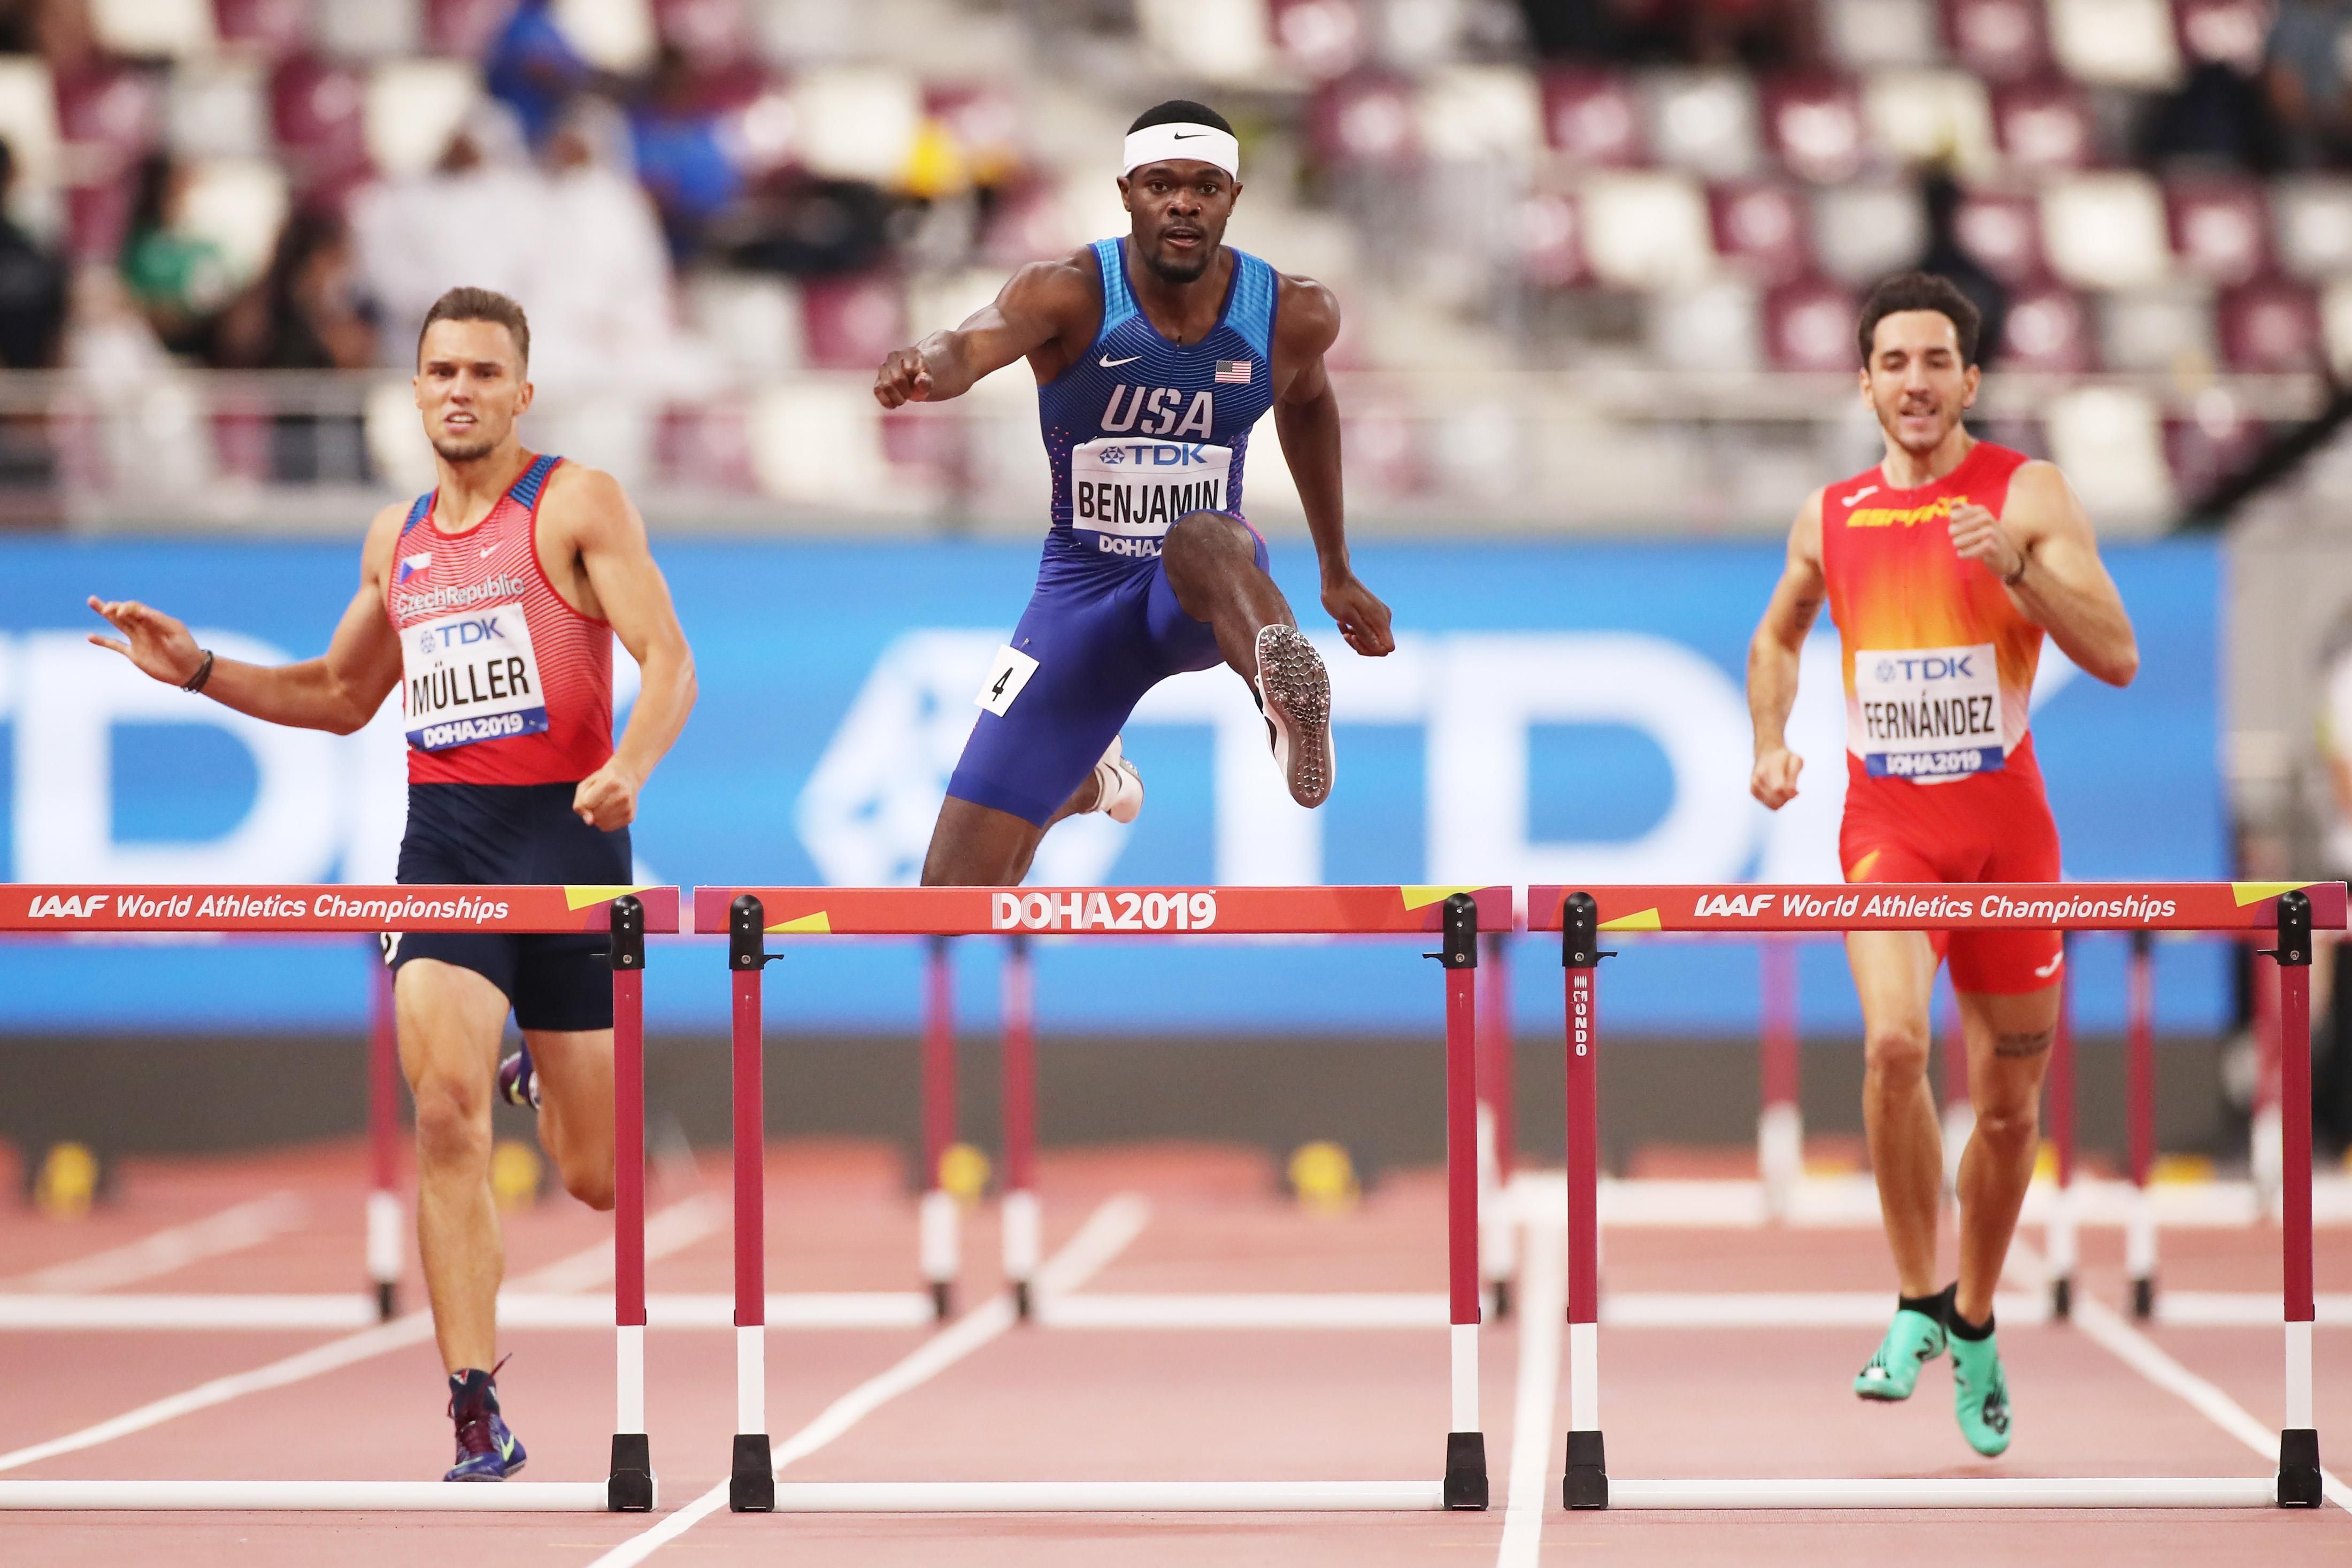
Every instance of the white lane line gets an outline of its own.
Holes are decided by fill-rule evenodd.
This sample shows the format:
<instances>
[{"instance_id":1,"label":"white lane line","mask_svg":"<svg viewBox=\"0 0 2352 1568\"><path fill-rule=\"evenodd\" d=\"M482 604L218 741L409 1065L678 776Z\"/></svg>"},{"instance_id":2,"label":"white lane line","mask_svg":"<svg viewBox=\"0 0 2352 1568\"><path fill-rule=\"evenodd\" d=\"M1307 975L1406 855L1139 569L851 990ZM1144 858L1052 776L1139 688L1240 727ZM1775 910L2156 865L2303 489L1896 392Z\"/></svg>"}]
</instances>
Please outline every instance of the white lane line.
<instances>
[{"instance_id":1,"label":"white lane line","mask_svg":"<svg viewBox=\"0 0 2352 1568\"><path fill-rule=\"evenodd\" d=\"M1554 1489L1550 1441L1555 1419L1565 1312L1566 1265L1564 1231L1538 1226L1528 1232L1522 1264L1522 1298L1517 1317L1519 1342L1507 1514L1496 1561L1497 1568L1532 1568L1538 1563L1542 1525Z\"/></svg>"},{"instance_id":2,"label":"white lane line","mask_svg":"<svg viewBox=\"0 0 2352 1568\"><path fill-rule=\"evenodd\" d=\"M776 1470L824 1447L887 1401L917 1387L1007 1332L1016 1321L1010 1300L1001 1295L971 1311L897 1363L845 1393L774 1451ZM1109 1198L1039 1271L1034 1282L1040 1294L1075 1291L1135 1239L1149 1219L1149 1205L1138 1194L1125 1194ZM723 1480L646 1531L596 1558L588 1568L632 1568L727 1505L730 1483Z\"/></svg>"},{"instance_id":3,"label":"white lane line","mask_svg":"<svg viewBox=\"0 0 2352 1568\"><path fill-rule=\"evenodd\" d=\"M215 1379L72 1433L0 1455L1 1472L97 1446L251 1394L288 1385L431 1339L433 1326L429 1310L417 1310L393 1321L310 1349L256 1369ZM680 1248L725 1222L727 1207L715 1198L698 1195L648 1218L646 1225L647 1260ZM517 1281L527 1287L541 1287L551 1279L561 1280L611 1276L613 1247L608 1239Z\"/></svg>"},{"instance_id":4,"label":"white lane line","mask_svg":"<svg viewBox=\"0 0 2352 1568\"><path fill-rule=\"evenodd\" d=\"M134 1242L0 1281L0 1289L30 1293L86 1293L108 1290L168 1273L198 1260L247 1249L299 1226L307 1206L295 1192L280 1191L240 1204L206 1217L157 1231Z\"/></svg>"}]
</instances>

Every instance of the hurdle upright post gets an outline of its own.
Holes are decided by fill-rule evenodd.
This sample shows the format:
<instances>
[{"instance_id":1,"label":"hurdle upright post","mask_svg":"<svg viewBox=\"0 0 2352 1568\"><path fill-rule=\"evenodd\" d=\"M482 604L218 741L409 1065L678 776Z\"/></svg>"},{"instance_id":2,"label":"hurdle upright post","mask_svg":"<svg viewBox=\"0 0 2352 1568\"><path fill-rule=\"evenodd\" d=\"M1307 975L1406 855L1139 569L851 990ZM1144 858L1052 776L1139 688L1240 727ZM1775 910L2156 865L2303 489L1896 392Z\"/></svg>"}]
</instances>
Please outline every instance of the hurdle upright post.
<instances>
[{"instance_id":1,"label":"hurdle upright post","mask_svg":"<svg viewBox=\"0 0 2352 1568\"><path fill-rule=\"evenodd\" d=\"M2158 1251L2158 1230L2150 1187L2156 1149L2155 1104L2153 933L2143 927L2131 932L2127 976L2126 1085L2127 1149L2132 1192L2125 1235L2126 1271L2130 1283L2133 1316L2143 1321L2153 1316Z\"/></svg>"},{"instance_id":2,"label":"hurdle upright post","mask_svg":"<svg viewBox=\"0 0 2352 1568\"><path fill-rule=\"evenodd\" d=\"M399 1101L402 1072L398 1058L396 1013L393 974L375 941L372 941L370 1028L367 1049L367 1108L370 1152L370 1187L365 1212L365 1261L379 1321L390 1321L398 1312L398 1289L405 1251L404 1213L398 1191L400 1158Z\"/></svg>"},{"instance_id":3,"label":"hurdle upright post","mask_svg":"<svg viewBox=\"0 0 2352 1568\"><path fill-rule=\"evenodd\" d=\"M1480 1270L1497 1321L1508 1320L1512 1310L1511 1283L1517 1262L1517 1217L1509 1196L1516 1158L1515 1075L1513 1028L1509 990L1509 932L1494 932L1483 938L1483 965L1476 973L1480 996L1476 1019L1476 1055L1478 1163L1481 1188L1480 1226Z\"/></svg>"},{"instance_id":4,"label":"hurdle upright post","mask_svg":"<svg viewBox=\"0 0 2352 1568\"><path fill-rule=\"evenodd\" d=\"M2277 1499L2281 1507L2319 1508L2323 1500L2323 1480L2314 1409L2313 1361L2314 1289L2310 971L2313 960L2313 911L2308 895L2297 890L2282 893L2277 901L2278 1037L2280 1042L2281 1179L2280 1197L2285 1352L2285 1418L2281 1436Z\"/></svg>"},{"instance_id":5,"label":"hurdle upright post","mask_svg":"<svg viewBox=\"0 0 2352 1568\"><path fill-rule=\"evenodd\" d=\"M2256 1057L2256 1073L2250 1131L2249 1169L2258 1209L2265 1217L2278 1215L2283 1181L2282 1085L2284 1032L2280 1015L2283 1005L2284 976L2273 980L2277 966L2270 950L2257 950L2252 956L2252 1028Z\"/></svg>"},{"instance_id":6,"label":"hurdle upright post","mask_svg":"<svg viewBox=\"0 0 2352 1568\"><path fill-rule=\"evenodd\" d=\"M919 1264L931 1298L936 1320L944 1321L952 1312L954 1284L961 1262L957 1199L943 1185L943 1163L956 1138L957 1070L952 968L948 937L934 935L928 940L919 1062L922 1179L919 1213Z\"/></svg>"},{"instance_id":7,"label":"hurdle upright post","mask_svg":"<svg viewBox=\"0 0 2352 1568\"><path fill-rule=\"evenodd\" d=\"M1795 937L1765 937L1759 945L1762 1014L1759 1047L1759 1110L1757 1134L1759 1180L1767 1215L1777 1221L1786 1218L1803 1172L1799 1008L1799 949Z\"/></svg>"},{"instance_id":8,"label":"hurdle upright post","mask_svg":"<svg viewBox=\"0 0 2352 1568\"><path fill-rule=\"evenodd\" d=\"M1569 893L1561 908L1566 1001L1566 1147L1568 1263L1568 1337L1570 1414L1562 1493L1564 1507L1572 1510L1606 1509L1610 1499L1598 1396L1598 1225L1597 1023L1596 969L1601 959L1597 902L1588 892Z\"/></svg>"},{"instance_id":9,"label":"hurdle upright post","mask_svg":"<svg viewBox=\"0 0 2352 1568\"><path fill-rule=\"evenodd\" d=\"M1002 1118L1006 1184L1001 1208L1003 1269L1012 1289L1017 1318L1028 1321L1034 1311L1032 1289L1042 1250L1042 1215L1036 1189L1036 1083L1033 968L1027 939L1017 935L1008 940L1002 975Z\"/></svg>"},{"instance_id":10,"label":"hurdle upright post","mask_svg":"<svg viewBox=\"0 0 2352 1568\"><path fill-rule=\"evenodd\" d=\"M2072 1026L2072 944L2066 933L2062 933L2058 1016L2053 1036L2048 1080L2049 1135L2053 1150L2056 1184L2045 1235L2052 1313L2058 1320L2070 1319L2074 1276L2079 1250L2073 1182L2075 1161L2075 1060Z\"/></svg>"},{"instance_id":11,"label":"hurdle upright post","mask_svg":"<svg viewBox=\"0 0 2352 1568\"><path fill-rule=\"evenodd\" d=\"M1442 907L1442 944L1437 957L1444 967L1446 986L1445 1028L1451 1414L1442 1498L1447 1510L1484 1510L1489 1505L1489 1487L1479 1409L1478 1333L1481 1313L1477 1059L1477 1014L1478 911L1470 894L1449 894Z\"/></svg>"},{"instance_id":12,"label":"hurdle upright post","mask_svg":"<svg viewBox=\"0 0 2352 1568\"><path fill-rule=\"evenodd\" d=\"M765 1406L764 1166L764 1107L762 1016L762 979L765 962L763 905L755 895L742 893L730 903L729 947L732 988L731 1047L733 1131L735 1325L737 1348L737 1429L732 1447L729 1501L732 1511L772 1512L775 1505L774 1476Z\"/></svg>"},{"instance_id":13,"label":"hurdle upright post","mask_svg":"<svg viewBox=\"0 0 2352 1568\"><path fill-rule=\"evenodd\" d=\"M614 1026L614 1195L616 1353L616 1412L607 1482L607 1507L614 1511L648 1511L655 1506L656 1488L645 1415L646 1260L645 1257L646 1132L643 996L646 910L638 897L625 894L613 901L610 916L610 963L613 973Z\"/></svg>"}]
</instances>

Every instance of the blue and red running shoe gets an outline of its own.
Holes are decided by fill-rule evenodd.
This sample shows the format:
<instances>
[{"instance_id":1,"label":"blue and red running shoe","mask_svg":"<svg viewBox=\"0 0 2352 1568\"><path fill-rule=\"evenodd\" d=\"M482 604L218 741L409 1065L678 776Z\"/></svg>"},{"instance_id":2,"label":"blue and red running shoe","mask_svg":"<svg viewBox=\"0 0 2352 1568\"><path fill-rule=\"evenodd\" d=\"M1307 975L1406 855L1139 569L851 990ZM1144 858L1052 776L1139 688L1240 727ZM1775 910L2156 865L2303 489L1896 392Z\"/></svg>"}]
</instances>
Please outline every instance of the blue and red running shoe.
<instances>
[{"instance_id":1,"label":"blue and red running shoe","mask_svg":"<svg viewBox=\"0 0 2352 1568\"><path fill-rule=\"evenodd\" d=\"M493 1373L470 1368L463 1374L451 1374L448 1413L455 1424L456 1462L444 1477L446 1482L502 1481L524 1468L527 1452L499 1414Z\"/></svg>"},{"instance_id":2,"label":"blue and red running shoe","mask_svg":"<svg viewBox=\"0 0 2352 1568\"><path fill-rule=\"evenodd\" d=\"M534 1065L527 1048L504 1058L498 1073L498 1089L500 1098L509 1104L537 1110L541 1106L540 1086Z\"/></svg>"}]
</instances>

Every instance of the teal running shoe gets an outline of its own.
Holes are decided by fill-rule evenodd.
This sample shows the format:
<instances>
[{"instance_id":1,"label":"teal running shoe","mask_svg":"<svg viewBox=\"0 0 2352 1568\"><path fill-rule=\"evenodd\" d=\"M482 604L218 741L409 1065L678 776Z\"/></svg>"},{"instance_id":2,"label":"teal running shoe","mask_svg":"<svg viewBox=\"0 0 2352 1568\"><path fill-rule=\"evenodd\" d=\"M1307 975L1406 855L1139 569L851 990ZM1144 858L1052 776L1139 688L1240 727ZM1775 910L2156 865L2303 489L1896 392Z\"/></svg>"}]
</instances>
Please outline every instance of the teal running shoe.
<instances>
[{"instance_id":1,"label":"teal running shoe","mask_svg":"<svg viewBox=\"0 0 2352 1568\"><path fill-rule=\"evenodd\" d=\"M1954 1369L1956 1416L1963 1436L1976 1452L1988 1458L1999 1457L2010 1446L2013 1419L1996 1341L1992 1335L1974 1341L1954 1333L1948 1337Z\"/></svg>"},{"instance_id":2,"label":"teal running shoe","mask_svg":"<svg viewBox=\"0 0 2352 1568\"><path fill-rule=\"evenodd\" d=\"M1922 1367L1946 1351L1948 1337L1945 1326L1937 1317L1908 1308L1899 1308L1876 1352L1853 1381L1853 1392L1862 1399L1897 1403L1912 1395Z\"/></svg>"}]
</instances>

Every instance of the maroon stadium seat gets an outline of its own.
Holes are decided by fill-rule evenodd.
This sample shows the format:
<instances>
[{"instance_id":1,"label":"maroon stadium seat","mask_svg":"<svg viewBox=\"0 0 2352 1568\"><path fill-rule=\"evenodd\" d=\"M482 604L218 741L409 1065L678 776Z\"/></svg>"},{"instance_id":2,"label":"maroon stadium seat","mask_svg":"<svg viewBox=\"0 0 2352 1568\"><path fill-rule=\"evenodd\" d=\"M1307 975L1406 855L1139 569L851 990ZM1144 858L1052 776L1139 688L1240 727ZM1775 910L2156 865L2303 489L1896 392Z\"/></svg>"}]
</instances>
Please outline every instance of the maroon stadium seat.
<instances>
[{"instance_id":1,"label":"maroon stadium seat","mask_svg":"<svg viewBox=\"0 0 2352 1568\"><path fill-rule=\"evenodd\" d=\"M282 62L272 75L269 92L273 132L297 185L305 189L338 184L363 174L368 165L364 126L365 77L356 69L308 56L298 56Z\"/></svg>"},{"instance_id":2,"label":"maroon stadium seat","mask_svg":"<svg viewBox=\"0 0 2352 1568\"><path fill-rule=\"evenodd\" d=\"M1316 92L1309 108L1309 133L1312 145L1322 157L1339 163L1383 166L1410 160L1417 152L1413 91L1411 81L1376 72L1362 72L1328 83Z\"/></svg>"},{"instance_id":3,"label":"maroon stadium seat","mask_svg":"<svg viewBox=\"0 0 2352 1568\"><path fill-rule=\"evenodd\" d=\"M2060 79L2047 77L2000 86L1995 91L1993 112L1998 141L2008 160L2029 170L2085 168L2098 162L2096 134L2090 107L2080 89Z\"/></svg>"},{"instance_id":4,"label":"maroon stadium seat","mask_svg":"<svg viewBox=\"0 0 2352 1568\"><path fill-rule=\"evenodd\" d=\"M1956 218L1958 241L1979 264L2003 282L2013 286L2035 281L2046 276L2048 268L2042 244L2040 206L2034 196L2016 192L1970 191L1964 199Z\"/></svg>"},{"instance_id":5,"label":"maroon stadium seat","mask_svg":"<svg viewBox=\"0 0 2352 1568\"><path fill-rule=\"evenodd\" d=\"M1992 82L2018 80L2038 74L2049 65L2049 49L2043 5L2037 0L1945 0L1941 7L1942 28L1946 46L1957 62Z\"/></svg>"},{"instance_id":6,"label":"maroon stadium seat","mask_svg":"<svg viewBox=\"0 0 2352 1568\"><path fill-rule=\"evenodd\" d=\"M1589 277L1582 247L1582 214L1573 195L1559 191L1538 191L1520 200L1514 216L1521 273L1530 282L1540 287L1559 288L1581 283Z\"/></svg>"},{"instance_id":7,"label":"maroon stadium seat","mask_svg":"<svg viewBox=\"0 0 2352 1568\"><path fill-rule=\"evenodd\" d=\"M1789 371L1850 371L1856 367L1859 358L1854 334L1858 300L1853 292L1825 279L1809 278L1780 284L1768 291L1764 304L1766 354L1772 368Z\"/></svg>"},{"instance_id":8,"label":"maroon stadium seat","mask_svg":"<svg viewBox=\"0 0 2352 1568\"><path fill-rule=\"evenodd\" d=\"M1774 284L1791 281L1809 274L1814 263L1809 226L1810 213L1801 193L1784 184L1759 182L1720 184L1708 190L1710 221L1717 253L1760 283Z\"/></svg>"},{"instance_id":9,"label":"maroon stadium seat","mask_svg":"<svg viewBox=\"0 0 2352 1568\"><path fill-rule=\"evenodd\" d=\"M904 339L904 291L895 277L868 274L850 277L810 279L802 285L808 362L824 369L870 369Z\"/></svg>"},{"instance_id":10,"label":"maroon stadium seat","mask_svg":"<svg viewBox=\"0 0 2352 1568\"><path fill-rule=\"evenodd\" d=\"M2165 192L2168 232L2173 250L2186 271L2224 285L2245 283L2263 273L2270 264L2269 216L2262 186L2254 180L2204 176L2171 182Z\"/></svg>"},{"instance_id":11,"label":"maroon stadium seat","mask_svg":"<svg viewBox=\"0 0 2352 1568\"><path fill-rule=\"evenodd\" d=\"M2011 295L2000 351L2000 364L2003 368L2076 374L2096 368L2092 321L2083 297L2057 283L2041 283L2017 290Z\"/></svg>"},{"instance_id":12,"label":"maroon stadium seat","mask_svg":"<svg viewBox=\"0 0 2352 1568\"><path fill-rule=\"evenodd\" d=\"M2224 290L2217 302L2218 334L2224 363L2232 370L2252 373L2297 373L2318 369L2324 357L2321 313L2315 291L2305 284L2273 275Z\"/></svg>"},{"instance_id":13,"label":"maroon stadium seat","mask_svg":"<svg viewBox=\"0 0 2352 1568\"><path fill-rule=\"evenodd\" d=\"M1780 78L1767 83L1761 91L1767 142L1785 167L1801 177L1823 184L1850 180L1862 167L1867 141L1860 97L1853 83L1839 77L1811 74Z\"/></svg>"},{"instance_id":14,"label":"maroon stadium seat","mask_svg":"<svg viewBox=\"0 0 2352 1568\"><path fill-rule=\"evenodd\" d=\"M1541 83L1546 141L1579 166L1626 166L1642 161L1641 106L1630 83L1621 76L1591 70L1560 68L1545 72Z\"/></svg>"},{"instance_id":15,"label":"maroon stadium seat","mask_svg":"<svg viewBox=\"0 0 2352 1568\"><path fill-rule=\"evenodd\" d=\"M308 42L310 14L308 0L213 0L216 28L221 41L277 57L299 51Z\"/></svg>"}]
</instances>

